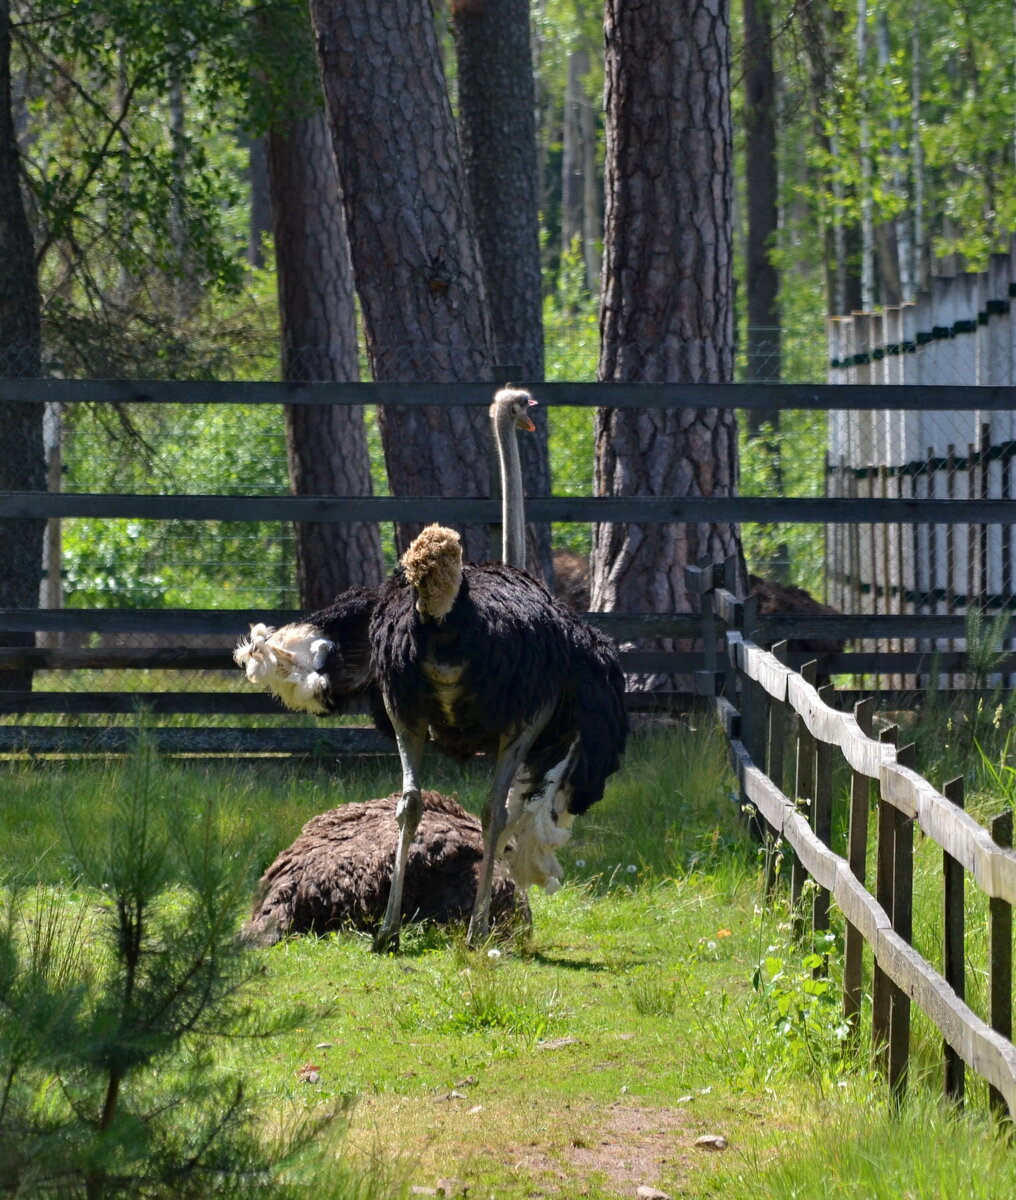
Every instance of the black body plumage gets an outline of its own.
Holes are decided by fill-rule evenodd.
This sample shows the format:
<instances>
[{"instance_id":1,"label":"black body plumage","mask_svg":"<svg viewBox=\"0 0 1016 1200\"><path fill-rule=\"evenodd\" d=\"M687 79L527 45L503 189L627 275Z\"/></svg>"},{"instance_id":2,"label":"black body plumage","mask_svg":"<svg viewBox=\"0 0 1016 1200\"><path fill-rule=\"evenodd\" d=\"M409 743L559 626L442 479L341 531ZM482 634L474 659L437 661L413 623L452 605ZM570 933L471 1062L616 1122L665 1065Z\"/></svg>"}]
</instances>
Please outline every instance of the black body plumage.
<instances>
[{"instance_id":1,"label":"black body plumage","mask_svg":"<svg viewBox=\"0 0 1016 1200\"><path fill-rule=\"evenodd\" d=\"M452 610L439 622L424 618L415 607L415 594L399 568L381 589L370 627L373 672L394 714L409 726L425 720L436 748L458 759L497 751L503 739L532 721L550 700L554 705L552 714L525 758L537 777L564 757L578 733L578 757L570 779L573 791L569 811L580 814L601 797L606 779L619 766L627 735L623 677L613 645L603 634L580 620L523 571L496 563L467 566ZM458 676L443 692L434 675Z\"/></svg>"},{"instance_id":2,"label":"black body plumage","mask_svg":"<svg viewBox=\"0 0 1016 1200\"><path fill-rule=\"evenodd\" d=\"M503 737L530 723L551 698L554 711L525 758L532 774L538 778L564 757L577 734L580 742L571 776L570 813L581 814L602 797L606 778L618 769L628 733L623 677L612 642L597 630L579 619L525 572L495 562L465 566L460 591L448 615L440 623L424 618L415 607L416 596L400 566L379 589L354 588L305 620L332 643L320 671L330 682L325 702L333 713L348 708L351 701L366 699L376 727L387 736L394 736L384 699L398 719L410 726L425 721L434 747L461 761L480 753L496 753ZM435 670L458 679L443 692L434 676Z\"/></svg>"}]
</instances>

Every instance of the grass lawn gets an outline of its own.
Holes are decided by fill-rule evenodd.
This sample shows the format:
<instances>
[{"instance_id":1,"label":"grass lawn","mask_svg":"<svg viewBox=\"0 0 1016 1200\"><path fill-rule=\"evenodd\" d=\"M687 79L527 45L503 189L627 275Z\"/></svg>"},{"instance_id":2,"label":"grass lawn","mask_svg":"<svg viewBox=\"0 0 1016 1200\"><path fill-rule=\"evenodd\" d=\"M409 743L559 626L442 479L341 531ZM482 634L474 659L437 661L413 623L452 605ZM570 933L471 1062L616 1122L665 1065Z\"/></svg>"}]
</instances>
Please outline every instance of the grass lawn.
<instances>
[{"instance_id":1,"label":"grass lawn","mask_svg":"<svg viewBox=\"0 0 1016 1200\"><path fill-rule=\"evenodd\" d=\"M398 957L377 957L359 934L291 939L247 958L247 1001L253 1013L282 1025L274 1035L213 1037L203 1071L241 1084L260 1136L270 1139L293 1124L343 1114L316 1142L313 1154L281 1172L298 1194L359 1198L439 1194L508 1200L634 1197L640 1185L680 1197L910 1198L1016 1196L1016 1161L986 1115L983 1088L970 1082L968 1116L948 1112L938 1103L937 1033L917 1023L911 1097L894 1111L864 1049L845 1050L837 994L839 951L835 938L818 947L830 960L830 987L812 977L809 946L793 945L783 900L763 900L758 854L741 830L720 736L678 724L640 733L604 801L576 823L574 840L562 855L568 882L556 895L533 894L533 932L512 942L469 952L460 929L408 928ZM76 864L111 846L107 829L135 766L9 765L0 768L4 872L83 921L76 936L88 944L93 976L109 953L103 931L101 878L83 878ZM167 834L197 823L209 795L223 854L251 855L242 898L250 897L255 877L312 815L341 802L388 794L399 777L393 758L327 770L313 765L208 767L163 763L145 779L158 824ZM487 772L430 758L426 782L479 809ZM162 906L172 915L179 890L168 868ZM164 1080L183 1070L172 1057L161 1067ZM196 1053L184 1037L179 1054Z\"/></svg>"}]
</instances>

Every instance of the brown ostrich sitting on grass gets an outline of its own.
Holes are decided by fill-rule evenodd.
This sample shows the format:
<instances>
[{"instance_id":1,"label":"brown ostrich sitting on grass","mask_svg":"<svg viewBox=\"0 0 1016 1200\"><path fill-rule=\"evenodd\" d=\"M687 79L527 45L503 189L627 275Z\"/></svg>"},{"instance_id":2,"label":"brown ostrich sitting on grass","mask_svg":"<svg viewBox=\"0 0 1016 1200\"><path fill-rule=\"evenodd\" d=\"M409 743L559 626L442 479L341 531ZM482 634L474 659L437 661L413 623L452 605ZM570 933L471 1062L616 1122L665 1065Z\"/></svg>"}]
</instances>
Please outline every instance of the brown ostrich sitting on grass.
<instances>
[{"instance_id":1,"label":"brown ostrich sitting on grass","mask_svg":"<svg viewBox=\"0 0 1016 1200\"><path fill-rule=\"evenodd\" d=\"M399 832L395 816L398 794L362 803L350 803L311 818L291 846L282 851L262 876L243 938L251 946L269 946L287 935L345 929L375 932L384 915ZM481 822L453 799L432 791L422 791L422 819L407 860L403 906L408 920L452 925L467 919L475 902L477 875L483 852ZM530 909L524 892L517 888L504 862L495 865L491 895L491 921L508 930L530 924Z\"/></svg>"},{"instance_id":2,"label":"brown ostrich sitting on grass","mask_svg":"<svg viewBox=\"0 0 1016 1200\"><path fill-rule=\"evenodd\" d=\"M344 593L332 607L278 631L256 625L234 655L252 683L268 688L289 707L322 715L340 710L352 696L368 696L378 727L397 738L404 783L395 809L400 831L385 914L375 938L375 950L397 949L410 850L423 815L419 769L426 743L462 761L484 752L495 756L494 774L482 815L484 847L469 930L470 944L479 944L489 935L495 862L505 852L519 887L540 884L554 891L562 874L554 851L567 839L572 819L602 797L606 779L619 766L627 735L623 680L614 646L603 634L579 619L522 570L498 562L464 566L458 533L432 525L413 542L393 576L378 589ZM498 405L514 406L523 415L531 400L527 393L507 388L492 405L495 429L515 433L509 422L497 423ZM506 506L521 506L521 479L505 470ZM506 508L505 532L520 528Z\"/></svg>"}]
</instances>

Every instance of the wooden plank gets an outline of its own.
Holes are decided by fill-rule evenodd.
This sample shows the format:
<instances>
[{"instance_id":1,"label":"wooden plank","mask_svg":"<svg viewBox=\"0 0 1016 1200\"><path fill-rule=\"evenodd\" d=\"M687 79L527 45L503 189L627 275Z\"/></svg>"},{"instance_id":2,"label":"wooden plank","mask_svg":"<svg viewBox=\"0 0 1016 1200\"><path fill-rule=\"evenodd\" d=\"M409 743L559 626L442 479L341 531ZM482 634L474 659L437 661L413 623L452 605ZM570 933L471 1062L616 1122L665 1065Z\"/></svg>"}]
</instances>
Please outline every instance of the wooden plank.
<instances>
[{"instance_id":1,"label":"wooden plank","mask_svg":"<svg viewBox=\"0 0 1016 1200\"><path fill-rule=\"evenodd\" d=\"M743 646L740 667L749 678L757 682L772 698L781 702L786 700L790 676L795 673L787 666L780 662L772 652L766 651L747 641Z\"/></svg>"},{"instance_id":2,"label":"wooden plank","mask_svg":"<svg viewBox=\"0 0 1016 1200\"><path fill-rule=\"evenodd\" d=\"M57 610L0 608L0 630L12 632L75 632L102 635L114 633L156 634L162 636L183 634L238 637L247 633L250 623L259 622L279 626L308 616L305 610L253 609L63 609ZM617 640L647 637L695 637L701 634L700 618L694 614L635 614L590 612L576 614Z\"/></svg>"},{"instance_id":3,"label":"wooden plank","mask_svg":"<svg viewBox=\"0 0 1016 1200\"><path fill-rule=\"evenodd\" d=\"M796 411L849 410L947 411L972 410L1008 412L1016 409L1016 388L1010 386L741 384L551 383L536 381L528 383L542 404L579 407L768 409L775 408ZM111 381L42 379L36 380L4 379L0 381L0 400L33 403L198 404L298 404L488 406L499 381L463 383L299 383L220 381Z\"/></svg>"},{"instance_id":4,"label":"wooden plank","mask_svg":"<svg viewBox=\"0 0 1016 1200\"><path fill-rule=\"evenodd\" d=\"M814 829L815 807L815 754L816 740L806 721L797 709L799 718L796 725L794 800L798 808L806 807L810 826ZM791 882L792 926L795 938L803 937L804 921L802 900L808 871L795 853L791 866ZM810 686L814 679L814 664L806 664L802 669L810 676L810 680L801 680Z\"/></svg>"},{"instance_id":5,"label":"wooden plank","mask_svg":"<svg viewBox=\"0 0 1016 1200\"><path fill-rule=\"evenodd\" d=\"M845 917L858 928L884 972L918 1004L964 1061L1002 1093L1011 1113L1016 1113L1016 1048L973 1012L924 958L892 930L888 915L853 875L845 861L822 845L791 803L751 761L743 745L735 742L730 748L739 772L743 773L746 794L800 856L809 874L821 885L828 889Z\"/></svg>"},{"instance_id":6,"label":"wooden plank","mask_svg":"<svg viewBox=\"0 0 1016 1200\"><path fill-rule=\"evenodd\" d=\"M1012 906L1005 900L993 898L989 900L989 1017L992 1028L1002 1036L1012 1040ZM1010 808L994 818L991 825L991 837L997 845L1004 848L1011 848L1013 843L1013 814ZM989 1091L989 1101L997 1116L1006 1116L1005 1099L999 1090L992 1087Z\"/></svg>"},{"instance_id":7,"label":"wooden plank","mask_svg":"<svg viewBox=\"0 0 1016 1200\"><path fill-rule=\"evenodd\" d=\"M812 825L817 837L827 846L832 847L833 817L833 747L820 739L815 745L815 780ZM829 893L826 889L818 888L813 899L812 914L812 926L815 933L829 929ZM818 690L821 701L827 702L832 689L831 684Z\"/></svg>"},{"instance_id":8,"label":"wooden plank","mask_svg":"<svg viewBox=\"0 0 1016 1200\"><path fill-rule=\"evenodd\" d=\"M242 692L202 691L64 691L0 692L0 713L72 714L89 713L126 714L142 711L158 714L272 715L281 716L286 713L278 701L267 693L250 689Z\"/></svg>"},{"instance_id":9,"label":"wooden plank","mask_svg":"<svg viewBox=\"0 0 1016 1200\"><path fill-rule=\"evenodd\" d=\"M836 710L823 703L815 688L801 676L792 674L788 680L788 702L799 713L813 737L838 747L851 767L872 778L878 778L881 765L896 758L893 748L864 736L853 715Z\"/></svg>"},{"instance_id":10,"label":"wooden plank","mask_svg":"<svg viewBox=\"0 0 1016 1200\"><path fill-rule=\"evenodd\" d=\"M933 665L943 673L965 673L967 669L967 654L963 651L946 651L934 655L929 651L848 651L832 654L817 653L813 651L794 651L789 656L789 665L796 669L805 661L816 659L823 673L831 675L846 674L914 674L927 672ZM1016 671L1016 653L1000 660L997 666L998 675ZM870 634L877 633L882 638L881 626L872 618Z\"/></svg>"},{"instance_id":11,"label":"wooden plank","mask_svg":"<svg viewBox=\"0 0 1016 1200\"><path fill-rule=\"evenodd\" d=\"M941 847L949 852L974 878L979 888L990 897L1016 904L1016 853L996 845L988 831L965 812L953 805L926 780L912 770L894 763L886 763L879 772L881 793L886 800L908 816L916 818L921 829Z\"/></svg>"},{"instance_id":12,"label":"wooden plank","mask_svg":"<svg viewBox=\"0 0 1016 1200\"><path fill-rule=\"evenodd\" d=\"M703 667L703 656L701 652L655 651L619 651L619 658L622 670L627 673L674 673L691 674Z\"/></svg>"},{"instance_id":13,"label":"wooden plank","mask_svg":"<svg viewBox=\"0 0 1016 1200\"><path fill-rule=\"evenodd\" d=\"M233 609L22 609L0 608L0 630L15 632L78 632L97 635L118 632L241 636L253 622L279 626L307 616L305 610L264 608ZM964 617L852 616L815 617L790 615L758 617L759 633L778 642L789 637L853 638L958 637L965 635ZM588 612L577 614L617 639L653 636L696 637L701 635L701 617L697 614L633 614ZM847 657L812 655L807 658L817 658L821 663L846 661ZM798 665L806 660L803 653L793 652L790 660ZM1006 635L1016 638L1016 616Z\"/></svg>"},{"instance_id":14,"label":"wooden plank","mask_svg":"<svg viewBox=\"0 0 1016 1200\"><path fill-rule=\"evenodd\" d=\"M880 908L891 915L893 904L893 872L895 856L896 811L880 792L877 801L877 822L875 899ZM888 1061L892 1002L892 984L882 965L877 960L873 970L872 993L872 1042L874 1057L882 1069L888 1068ZM893 726L880 733L880 740L887 744L895 745L898 729Z\"/></svg>"},{"instance_id":15,"label":"wooden plank","mask_svg":"<svg viewBox=\"0 0 1016 1200\"><path fill-rule=\"evenodd\" d=\"M755 640L762 638L773 641L791 638L853 639L924 638L963 637L967 629L964 616L923 615L919 614L856 615L796 615L768 615L759 617ZM1016 616L1006 628L1006 637L1016 637Z\"/></svg>"},{"instance_id":16,"label":"wooden plank","mask_svg":"<svg viewBox=\"0 0 1016 1200\"><path fill-rule=\"evenodd\" d=\"M895 931L908 944L912 943L913 907L913 821L897 810L891 810L895 825L893 844L892 924ZM894 983L892 987L888 1055L888 1078L894 1101L899 1104L907 1090L911 1018L911 1002L907 993ZM914 745L898 748L897 761L913 767Z\"/></svg>"},{"instance_id":17,"label":"wooden plank","mask_svg":"<svg viewBox=\"0 0 1016 1200\"><path fill-rule=\"evenodd\" d=\"M278 496L179 495L0 491L0 519L67 518L216 521L233 522L303 522L324 523L405 521L420 518L447 523L495 523L501 514L498 500L481 498ZM535 522L602 523L748 523L861 524L874 523L935 524L1005 524L1012 520L1012 501L992 499L940 499L915 501L895 498L846 497L795 498L736 496L732 497L527 497L527 516Z\"/></svg>"},{"instance_id":18,"label":"wooden plank","mask_svg":"<svg viewBox=\"0 0 1016 1200\"><path fill-rule=\"evenodd\" d=\"M965 941L964 874L962 865L947 851L943 851L943 914L944 918L943 955L944 977L960 1000L965 999ZM944 1072L944 1091L947 1098L957 1105L962 1105L965 1091L965 1074L963 1060L948 1043L943 1043ZM964 807L964 779L960 777L944 784L943 794L958 810Z\"/></svg>"},{"instance_id":19,"label":"wooden plank","mask_svg":"<svg viewBox=\"0 0 1016 1200\"><path fill-rule=\"evenodd\" d=\"M247 728L191 729L150 727L145 731L159 751L168 754L309 754L396 753L393 743L372 729L321 725L311 728ZM32 726L0 726L0 753L63 754L120 754L130 752L136 741L136 732L127 726L96 729Z\"/></svg>"},{"instance_id":20,"label":"wooden plank","mask_svg":"<svg viewBox=\"0 0 1016 1200\"><path fill-rule=\"evenodd\" d=\"M868 829L872 782L870 778L852 769L850 789L847 862L850 871L862 886L866 881ZM843 996L844 1015L851 1028L852 1037L856 1039L859 1033L863 988L863 938L859 930L848 921L845 929ZM854 713L858 726L865 736L870 736L873 728L873 701L865 700L855 706Z\"/></svg>"},{"instance_id":21,"label":"wooden plank","mask_svg":"<svg viewBox=\"0 0 1016 1200\"><path fill-rule=\"evenodd\" d=\"M182 647L142 648L114 647L79 650L41 647L15 648L0 648L0 671L21 669L66 671L83 670L186 670L219 671L234 674L238 671L230 650L217 650Z\"/></svg>"}]
</instances>

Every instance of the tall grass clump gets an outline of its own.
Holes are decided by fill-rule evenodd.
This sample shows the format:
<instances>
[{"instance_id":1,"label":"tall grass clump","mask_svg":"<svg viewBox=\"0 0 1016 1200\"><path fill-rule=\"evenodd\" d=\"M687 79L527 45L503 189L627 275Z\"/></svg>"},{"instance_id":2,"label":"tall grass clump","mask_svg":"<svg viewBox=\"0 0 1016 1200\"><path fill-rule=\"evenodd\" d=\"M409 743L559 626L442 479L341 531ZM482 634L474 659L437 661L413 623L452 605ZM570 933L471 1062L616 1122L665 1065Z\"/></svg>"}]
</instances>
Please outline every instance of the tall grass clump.
<instances>
[{"instance_id":1,"label":"tall grass clump","mask_svg":"<svg viewBox=\"0 0 1016 1200\"><path fill-rule=\"evenodd\" d=\"M0 902L0 1194L96 1198L111 1196L179 1197L293 1195L312 1148L334 1147L345 1115L339 1110L262 1125L242 1075L216 1067L216 1047L223 1038L262 1038L291 1026L299 1014L263 1004L256 987L264 968L236 943L235 929L251 888L250 849L222 839L215 802L176 804L162 792L159 765L142 729L126 771L111 777L107 808L90 821L68 800L63 814L72 871L61 884L33 882L9 860L3 864ZM361 1185L336 1167L329 1196L353 1196Z\"/></svg>"},{"instance_id":2,"label":"tall grass clump","mask_svg":"<svg viewBox=\"0 0 1016 1200\"><path fill-rule=\"evenodd\" d=\"M740 817L723 734L711 718L705 716L688 726L666 721L635 729L621 770L611 779L605 799L574 823L572 844L567 849L569 877L590 880L602 891L619 885L680 877L697 868L744 869L754 861L754 851ZM618 847L628 847L622 856Z\"/></svg>"}]
</instances>

